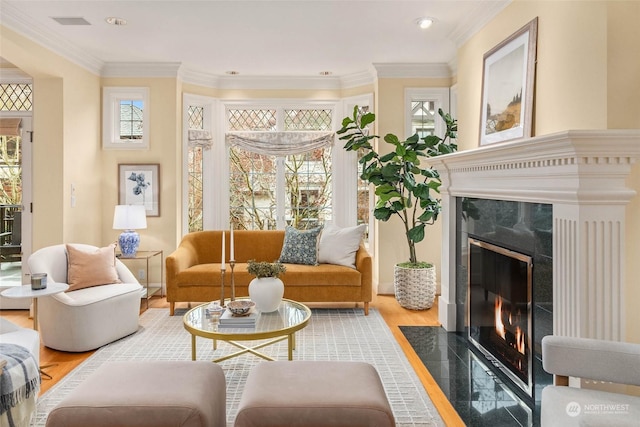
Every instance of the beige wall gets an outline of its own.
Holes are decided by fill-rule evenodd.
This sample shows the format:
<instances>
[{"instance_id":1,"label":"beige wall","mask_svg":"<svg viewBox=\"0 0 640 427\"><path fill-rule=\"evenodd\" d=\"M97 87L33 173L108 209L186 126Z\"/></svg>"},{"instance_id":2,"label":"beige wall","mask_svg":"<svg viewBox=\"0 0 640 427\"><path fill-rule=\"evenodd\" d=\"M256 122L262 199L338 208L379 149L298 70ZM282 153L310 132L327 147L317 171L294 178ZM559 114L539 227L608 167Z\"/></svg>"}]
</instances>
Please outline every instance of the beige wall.
<instances>
[{"instance_id":1,"label":"beige wall","mask_svg":"<svg viewBox=\"0 0 640 427\"><path fill-rule=\"evenodd\" d=\"M102 239L100 227L103 221L101 207L101 190L102 172L100 164L100 90L98 77L0 25L0 46L3 57L33 77L34 97L33 191L34 201L32 244L33 250L52 244L63 242L82 242L100 244ZM70 202L72 182L76 185L77 204L73 209Z\"/></svg>"},{"instance_id":2,"label":"beige wall","mask_svg":"<svg viewBox=\"0 0 640 427\"><path fill-rule=\"evenodd\" d=\"M103 189L102 215L105 219L100 226L104 244L117 240L120 231L112 229L114 206L118 204L118 164L152 163L160 164L160 216L147 218L147 229L138 230L141 239L140 250L163 250L166 256L176 248L178 218L180 214L181 180L181 148L182 135L181 96L177 80L173 78L102 78L102 87L149 87L149 111L150 117L149 150L101 150L101 161L103 173L101 185Z\"/></svg>"},{"instance_id":3,"label":"beige wall","mask_svg":"<svg viewBox=\"0 0 640 427\"><path fill-rule=\"evenodd\" d=\"M538 16L538 34L534 121L534 136L572 129L640 128L640 59L637 54L640 50L640 38L637 23L640 18L640 3L629 1L614 2L594 1L566 1L554 2L517 0L458 50L458 116L460 129L458 142L460 149L471 149L477 147L481 90L482 60L483 54L535 17ZM640 274L639 256L640 252L640 196L636 196L627 207L626 236L626 278L625 294L627 323L626 328L627 340L640 342L640 313L635 306L640 297L640 289L637 285ZM627 183L640 194L640 165L636 164Z\"/></svg>"},{"instance_id":4,"label":"beige wall","mask_svg":"<svg viewBox=\"0 0 640 427\"><path fill-rule=\"evenodd\" d=\"M381 136L392 133L401 138L411 136L405 134L405 88L425 88L448 87L452 84L450 79L382 78L378 80L376 96L376 133ZM400 219L394 216L387 222L375 222L375 229L376 240L373 252L378 278L378 292L382 294L393 294L394 265L400 262L409 262L409 252L403 223ZM441 258L441 226L439 221L432 226L427 227L424 240L416 245L417 260L433 263L436 267L439 283ZM378 148L381 155L390 152L383 140Z\"/></svg>"},{"instance_id":5,"label":"beige wall","mask_svg":"<svg viewBox=\"0 0 640 427\"><path fill-rule=\"evenodd\" d=\"M640 18L640 2L609 2L607 12L608 30L607 34L608 56L608 109L608 128L640 128L640 54L640 27L637 22ZM627 338L631 341L640 342L640 314L633 303L640 301L640 286L638 286L640 274L640 161L634 167L631 175L627 180L627 184L639 193L626 208L626 228L626 282L627 320L626 326Z\"/></svg>"}]
</instances>

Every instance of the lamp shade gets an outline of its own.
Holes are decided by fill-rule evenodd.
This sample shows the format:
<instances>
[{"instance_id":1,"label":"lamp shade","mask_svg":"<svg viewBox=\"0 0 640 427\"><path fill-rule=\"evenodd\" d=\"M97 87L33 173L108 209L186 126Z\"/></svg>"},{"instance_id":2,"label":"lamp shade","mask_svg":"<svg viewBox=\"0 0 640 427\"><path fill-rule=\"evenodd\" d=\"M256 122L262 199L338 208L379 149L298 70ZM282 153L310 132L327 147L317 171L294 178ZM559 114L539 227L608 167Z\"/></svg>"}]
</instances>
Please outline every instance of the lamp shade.
<instances>
[{"instance_id":1,"label":"lamp shade","mask_svg":"<svg viewBox=\"0 0 640 427\"><path fill-rule=\"evenodd\" d=\"M144 205L117 205L114 212L113 229L125 230L119 235L119 245L123 257L127 258L136 256L140 241L139 234L132 230L139 229L143 229L147 228L146 217L146 211Z\"/></svg>"},{"instance_id":2,"label":"lamp shade","mask_svg":"<svg viewBox=\"0 0 640 427\"><path fill-rule=\"evenodd\" d=\"M146 211L144 205L117 205L115 207L113 223L113 229L126 230L145 229L147 228L146 215Z\"/></svg>"}]
</instances>

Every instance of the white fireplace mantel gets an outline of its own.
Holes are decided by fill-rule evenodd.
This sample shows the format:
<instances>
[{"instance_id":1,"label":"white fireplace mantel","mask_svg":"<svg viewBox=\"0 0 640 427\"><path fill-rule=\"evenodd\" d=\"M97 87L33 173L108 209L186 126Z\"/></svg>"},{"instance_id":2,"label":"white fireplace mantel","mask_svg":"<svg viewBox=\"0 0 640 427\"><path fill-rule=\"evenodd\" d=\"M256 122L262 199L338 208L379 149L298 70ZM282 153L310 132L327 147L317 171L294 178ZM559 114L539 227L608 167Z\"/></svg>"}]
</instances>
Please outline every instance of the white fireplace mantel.
<instances>
[{"instance_id":1,"label":"white fireplace mantel","mask_svg":"<svg viewBox=\"0 0 640 427\"><path fill-rule=\"evenodd\" d=\"M495 144L429 159L442 178L443 224L442 289L439 301L439 319L445 330L456 330L455 246L456 242L455 197L463 197L553 204L553 258L554 334L617 340L624 339L624 314L625 206L637 193L625 182L633 165L640 157L640 130L571 130L512 142Z\"/></svg>"}]
</instances>

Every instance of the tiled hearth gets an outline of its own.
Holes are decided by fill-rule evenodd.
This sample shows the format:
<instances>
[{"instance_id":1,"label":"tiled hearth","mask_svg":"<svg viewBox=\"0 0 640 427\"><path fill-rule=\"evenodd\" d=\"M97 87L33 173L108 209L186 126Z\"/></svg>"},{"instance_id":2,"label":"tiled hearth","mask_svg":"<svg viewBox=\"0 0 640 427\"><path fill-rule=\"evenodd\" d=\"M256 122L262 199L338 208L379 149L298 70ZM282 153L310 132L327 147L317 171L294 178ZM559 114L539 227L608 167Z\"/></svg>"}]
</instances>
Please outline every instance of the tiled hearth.
<instances>
[{"instance_id":1,"label":"tiled hearth","mask_svg":"<svg viewBox=\"0 0 640 427\"><path fill-rule=\"evenodd\" d=\"M446 331L439 327L400 326L401 330L431 375L466 425L476 427L539 427L539 405L532 409L521 399L516 390L506 384L506 380L487 367L484 361L468 347L466 337L459 333Z\"/></svg>"}]
</instances>

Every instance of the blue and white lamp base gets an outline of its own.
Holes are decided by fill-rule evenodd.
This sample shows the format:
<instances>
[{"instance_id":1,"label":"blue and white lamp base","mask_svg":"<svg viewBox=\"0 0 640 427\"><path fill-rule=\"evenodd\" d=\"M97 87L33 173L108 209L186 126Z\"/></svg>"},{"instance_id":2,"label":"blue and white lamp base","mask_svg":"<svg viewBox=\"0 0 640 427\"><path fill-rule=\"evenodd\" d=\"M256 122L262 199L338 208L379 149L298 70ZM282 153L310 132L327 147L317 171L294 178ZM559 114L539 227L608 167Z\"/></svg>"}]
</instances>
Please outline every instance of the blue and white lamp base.
<instances>
[{"instance_id":1,"label":"blue and white lamp base","mask_svg":"<svg viewBox=\"0 0 640 427\"><path fill-rule=\"evenodd\" d=\"M122 257L127 258L131 258L136 256L140 241L140 236L136 231L130 230L125 230L120 234L119 239L119 244L122 255Z\"/></svg>"}]
</instances>

